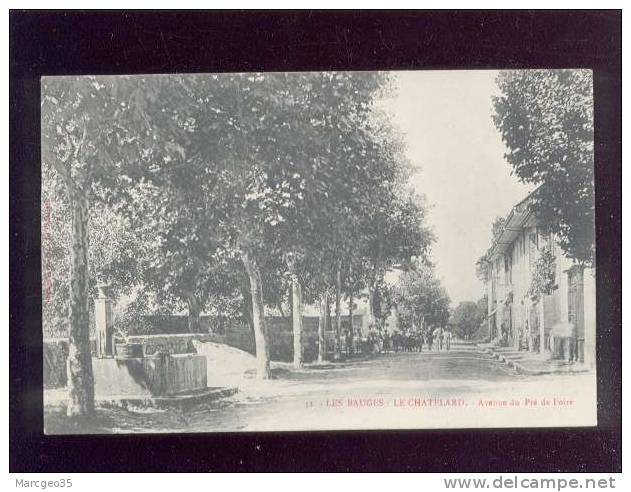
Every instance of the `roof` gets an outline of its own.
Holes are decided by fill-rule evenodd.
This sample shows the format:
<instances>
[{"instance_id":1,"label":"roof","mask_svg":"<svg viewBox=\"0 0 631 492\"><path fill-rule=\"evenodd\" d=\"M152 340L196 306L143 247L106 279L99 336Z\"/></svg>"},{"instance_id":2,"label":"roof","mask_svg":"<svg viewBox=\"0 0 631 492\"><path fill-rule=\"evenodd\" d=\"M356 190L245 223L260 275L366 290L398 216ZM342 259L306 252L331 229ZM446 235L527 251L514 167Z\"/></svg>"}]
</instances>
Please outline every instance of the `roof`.
<instances>
[{"instance_id":1,"label":"roof","mask_svg":"<svg viewBox=\"0 0 631 492\"><path fill-rule=\"evenodd\" d=\"M535 226L538 222L532 212L530 206L532 201L533 195L537 190L534 190L512 208L507 217L502 231L497 237L485 255L489 258L505 252L513 242L517 239L524 228Z\"/></svg>"}]
</instances>

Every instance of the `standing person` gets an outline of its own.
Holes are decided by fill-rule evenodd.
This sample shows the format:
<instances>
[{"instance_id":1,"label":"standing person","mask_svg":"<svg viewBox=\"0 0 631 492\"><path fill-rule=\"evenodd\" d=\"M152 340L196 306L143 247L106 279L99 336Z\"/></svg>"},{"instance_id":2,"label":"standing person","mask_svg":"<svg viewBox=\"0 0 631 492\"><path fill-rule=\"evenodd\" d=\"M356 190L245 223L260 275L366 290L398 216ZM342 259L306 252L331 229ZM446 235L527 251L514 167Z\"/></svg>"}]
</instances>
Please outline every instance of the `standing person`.
<instances>
[{"instance_id":1,"label":"standing person","mask_svg":"<svg viewBox=\"0 0 631 492\"><path fill-rule=\"evenodd\" d=\"M439 351L441 351L443 347L443 332L442 327L438 327L434 332L434 338L436 339L438 352Z\"/></svg>"},{"instance_id":2,"label":"standing person","mask_svg":"<svg viewBox=\"0 0 631 492\"><path fill-rule=\"evenodd\" d=\"M507 346L508 344L508 336L506 324L503 320L500 325L500 341L499 345L502 346Z\"/></svg>"},{"instance_id":3,"label":"standing person","mask_svg":"<svg viewBox=\"0 0 631 492\"><path fill-rule=\"evenodd\" d=\"M390 334L386 331L384 336L383 339L383 348L386 353L390 351Z\"/></svg>"},{"instance_id":4,"label":"standing person","mask_svg":"<svg viewBox=\"0 0 631 492\"><path fill-rule=\"evenodd\" d=\"M451 350L450 349L452 335L450 331L449 330L445 330L444 335L445 346L447 351Z\"/></svg>"},{"instance_id":5,"label":"standing person","mask_svg":"<svg viewBox=\"0 0 631 492\"><path fill-rule=\"evenodd\" d=\"M349 330L348 328L346 331L346 352L347 356L351 354L353 351L353 339L350 328Z\"/></svg>"},{"instance_id":6,"label":"standing person","mask_svg":"<svg viewBox=\"0 0 631 492\"><path fill-rule=\"evenodd\" d=\"M428 350L431 351L432 351L433 345L433 334L431 330L431 329L427 331L428 346Z\"/></svg>"}]
</instances>

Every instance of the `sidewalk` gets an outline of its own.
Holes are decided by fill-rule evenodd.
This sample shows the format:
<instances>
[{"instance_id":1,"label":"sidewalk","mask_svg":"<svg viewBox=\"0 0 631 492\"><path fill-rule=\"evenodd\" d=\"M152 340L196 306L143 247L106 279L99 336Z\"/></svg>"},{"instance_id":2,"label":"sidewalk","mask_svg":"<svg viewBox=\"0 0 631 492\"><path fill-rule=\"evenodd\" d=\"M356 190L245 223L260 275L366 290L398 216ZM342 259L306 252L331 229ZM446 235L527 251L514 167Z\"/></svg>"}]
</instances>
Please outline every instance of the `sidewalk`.
<instances>
[{"instance_id":1,"label":"sidewalk","mask_svg":"<svg viewBox=\"0 0 631 492\"><path fill-rule=\"evenodd\" d=\"M571 363L564 360L554 359L550 358L550 354L541 354L537 352L522 351L518 351L511 347L501 347L491 342L492 343L478 343L477 346L488 354L516 370L519 374L536 375L553 374L586 373L590 370L580 363Z\"/></svg>"}]
</instances>

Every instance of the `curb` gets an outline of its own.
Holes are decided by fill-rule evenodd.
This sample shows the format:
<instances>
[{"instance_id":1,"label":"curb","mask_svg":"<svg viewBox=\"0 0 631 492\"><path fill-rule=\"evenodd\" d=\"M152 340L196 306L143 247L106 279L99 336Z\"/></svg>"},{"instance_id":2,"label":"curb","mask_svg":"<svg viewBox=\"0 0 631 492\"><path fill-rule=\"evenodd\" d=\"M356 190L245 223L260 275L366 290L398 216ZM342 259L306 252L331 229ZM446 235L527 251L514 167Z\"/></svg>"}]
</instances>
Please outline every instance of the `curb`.
<instances>
[{"instance_id":1,"label":"curb","mask_svg":"<svg viewBox=\"0 0 631 492\"><path fill-rule=\"evenodd\" d=\"M102 408L118 408L127 409L130 407L163 409L180 406L187 407L202 403L215 401L232 396L238 392L238 388L234 387L228 388L210 388L192 393L169 396L137 396L119 395L97 396L95 399L95 406ZM65 407L67 401L60 401L49 404L44 403L44 407Z\"/></svg>"},{"instance_id":2,"label":"curb","mask_svg":"<svg viewBox=\"0 0 631 492\"><path fill-rule=\"evenodd\" d=\"M159 397L102 397L97 399L96 404L102 407L113 407L124 408L133 407L156 408L160 409L169 408L180 406L192 406L197 404L215 401L232 396L238 392L238 388L234 387L232 388L210 388L196 393Z\"/></svg>"},{"instance_id":3,"label":"curb","mask_svg":"<svg viewBox=\"0 0 631 492\"><path fill-rule=\"evenodd\" d=\"M485 353L489 355L493 358L505 364L509 367L515 370L518 374L535 375L539 375L550 374L555 371L545 371L529 369L525 367L521 364L515 361L508 359L503 355L489 348L481 347L476 344L477 347Z\"/></svg>"},{"instance_id":4,"label":"curb","mask_svg":"<svg viewBox=\"0 0 631 492\"><path fill-rule=\"evenodd\" d=\"M588 370L568 371L561 371L552 369L548 370L539 370L527 368L520 363L516 361L508 359L500 353L493 350L493 349L485 347L481 347L477 344L475 345L485 353L505 364L509 367L515 370L518 374L531 375L567 374L571 374L588 373Z\"/></svg>"}]
</instances>

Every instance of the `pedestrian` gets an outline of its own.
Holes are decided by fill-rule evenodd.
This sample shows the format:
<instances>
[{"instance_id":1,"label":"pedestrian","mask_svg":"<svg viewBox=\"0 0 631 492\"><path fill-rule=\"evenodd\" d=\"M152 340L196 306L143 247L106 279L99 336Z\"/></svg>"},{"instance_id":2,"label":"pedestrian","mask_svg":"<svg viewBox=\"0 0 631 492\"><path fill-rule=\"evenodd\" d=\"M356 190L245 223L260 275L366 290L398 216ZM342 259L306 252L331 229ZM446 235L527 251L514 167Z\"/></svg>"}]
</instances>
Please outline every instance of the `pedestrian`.
<instances>
[{"instance_id":1,"label":"pedestrian","mask_svg":"<svg viewBox=\"0 0 631 492\"><path fill-rule=\"evenodd\" d=\"M431 351L432 351L433 347L433 334L431 330L427 332L428 346L428 350Z\"/></svg>"},{"instance_id":2,"label":"pedestrian","mask_svg":"<svg viewBox=\"0 0 631 492\"><path fill-rule=\"evenodd\" d=\"M347 355L350 355L353 351L353 346L352 348L353 340L352 334L350 329L347 329L346 334L346 351Z\"/></svg>"},{"instance_id":3,"label":"pedestrian","mask_svg":"<svg viewBox=\"0 0 631 492\"><path fill-rule=\"evenodd\" d=\"M504 347L508 345L508 335L507 326L506 324L503 320L500 326L500 346L504 346Z\"/></svg>"},{"instance_id":4,"label":"pedestrian","mask_svg":"<svg viewBox=\"0 0 631 492\"><path fill-rule=\"evenodd\" d=\"M437 347L438 351L441 351L443 347L443 331L442 327L439 327L435 329L434 333L434 337L437 343Z\"/></svg>"},{"instance_id":5,"label":"pedestrian","mask_svg":"<svg viewBox=\"0 0 631 492\"><path fill-rule=\"evenodd\" d=\"M446 330L444 333L444 338L446 350L449 351L450 349L452 335L450 331Z\"/></svg>"}]
</instances>

